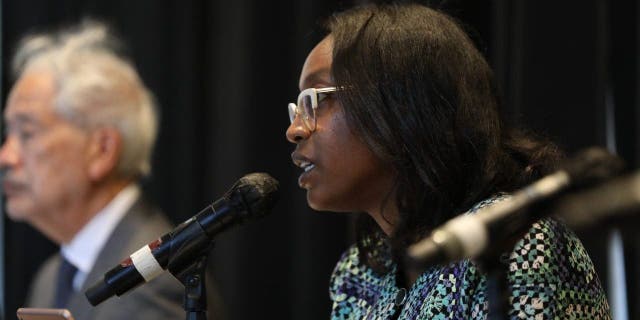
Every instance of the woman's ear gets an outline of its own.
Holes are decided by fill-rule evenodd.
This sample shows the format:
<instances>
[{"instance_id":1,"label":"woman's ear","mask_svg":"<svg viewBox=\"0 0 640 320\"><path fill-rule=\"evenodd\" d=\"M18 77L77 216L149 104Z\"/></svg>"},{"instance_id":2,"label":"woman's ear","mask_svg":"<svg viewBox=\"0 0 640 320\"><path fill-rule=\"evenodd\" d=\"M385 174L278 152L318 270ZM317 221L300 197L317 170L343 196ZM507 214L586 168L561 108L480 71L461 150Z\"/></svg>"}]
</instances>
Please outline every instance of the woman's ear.
<instances>
[{"instance_id":1,"label":"woman's ear","mask_svg":"<svg viewBox=\"0 0 640 320\"><path fill-rule=\"evenodd\" d=\"M100 181L113 174L118 166L122 151L122 137L119 131L111 127L105 127L92 131L90 139L90 148L88 172L89 178L94 182Z\"/></svg>"}]
</instances>

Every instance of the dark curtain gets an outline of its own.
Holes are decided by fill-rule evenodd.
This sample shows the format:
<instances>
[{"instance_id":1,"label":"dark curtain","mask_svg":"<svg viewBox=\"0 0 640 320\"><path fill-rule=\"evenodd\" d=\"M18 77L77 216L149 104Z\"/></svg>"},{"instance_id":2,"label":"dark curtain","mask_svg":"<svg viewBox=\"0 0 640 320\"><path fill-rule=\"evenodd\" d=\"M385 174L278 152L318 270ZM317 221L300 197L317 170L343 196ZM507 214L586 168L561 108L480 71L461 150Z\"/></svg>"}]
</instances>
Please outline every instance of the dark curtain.
<instances>
[{"instance_id":1,"label":"dark curtain","mask_svg":"<svg viewBox=\"0 0 640 320\"><path fill-rule=\"evenodd\" d=\"M362 1L251 1L63 0L2 0L3 97L12 84L7 71L9 59L18 38L28 32L75 23L88 16L109 23L130 48L129 52L146 83L156 95L162 116L160 134L154 158L154 173L144 184L148 197L156 201L177 224L220 196L234 182L246 173L260 171L270 173L281 182L281 200L270 216L219 236L210 260L231 319L277 318L282 319L327 319L330 306L327 286L334 263L351 241L350 218L343 214L313 212L307 207L304 192L297 187L298 170L290 162L292 147L283 136L288 123L286 104L296 98L298 74L308 51L322 38L317 25L332 12ZM637 1L584 0L580 2L505 0L423 1L439 6L459 19L494 66L506 102L505 108L511 119L555 139L570 153L589 145L606 145L606 97L613 97L615 112L615 134L619 151L635 169L640 149L638 135ZM56 247L28 226L7 221L4 234L5 244L6 319L15 319L15 309L23 303L28 284L36 268ZM626 235L632 319L638 319L638 235ZM582 236L604 279L606 270L606 249L601 238Z\"/></svg>"}]
</instances>

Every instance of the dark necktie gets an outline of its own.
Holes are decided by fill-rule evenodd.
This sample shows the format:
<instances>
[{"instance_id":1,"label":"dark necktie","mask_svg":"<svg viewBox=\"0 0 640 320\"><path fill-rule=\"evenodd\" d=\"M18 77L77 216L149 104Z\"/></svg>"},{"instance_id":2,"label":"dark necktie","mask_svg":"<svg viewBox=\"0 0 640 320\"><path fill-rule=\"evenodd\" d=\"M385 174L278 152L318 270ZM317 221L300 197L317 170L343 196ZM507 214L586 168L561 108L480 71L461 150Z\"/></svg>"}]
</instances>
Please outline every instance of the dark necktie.
<instances>
[{"instance_id":1,"label":"dark necktie","mask_svg":"<svg viewBox=\"0 0 640 320\"><path fill-rule=\"evenodd\" d=\"M76 267L70 263L63 257L59 268L56 286L54 308L66 308L68 301L70 296L73 291L73 279L77 271Z\"/></svg>"}]
</instances>

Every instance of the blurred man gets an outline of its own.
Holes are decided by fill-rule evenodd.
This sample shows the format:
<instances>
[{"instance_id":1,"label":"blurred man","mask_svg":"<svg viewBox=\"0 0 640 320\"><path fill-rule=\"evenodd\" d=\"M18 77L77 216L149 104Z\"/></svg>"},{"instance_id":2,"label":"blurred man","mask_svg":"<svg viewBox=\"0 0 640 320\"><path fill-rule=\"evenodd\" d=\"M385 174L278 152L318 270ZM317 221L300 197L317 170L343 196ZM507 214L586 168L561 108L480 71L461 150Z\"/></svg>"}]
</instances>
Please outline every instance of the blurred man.
<instances>
[{"instance_id":1,"label":"blurred man","mask_svg":"<svg viewBox=\"0 0 640 320\"><path fill-rule=\"evenodd\" d=\"M13 62L16 81L9 95L4 114L7 132L6 140L0 150L0 165L5 175L3 183L8 215L14 220L27 222L61 246L61 250L43 265L32 284L27 306L69 308L76 319L184 319L182 307L183 286L169 274L165 274L119 299L113 298L96 307L91 307L83 292L125 257L170 229L170 225L160 212L143 199L136 181L150 172L150 158L156 137L157 117L153 99L130 62L116 53L117 43L100 24L86 24L74 30L30 37L21 43Z\"/></svg>"}]
</instances>

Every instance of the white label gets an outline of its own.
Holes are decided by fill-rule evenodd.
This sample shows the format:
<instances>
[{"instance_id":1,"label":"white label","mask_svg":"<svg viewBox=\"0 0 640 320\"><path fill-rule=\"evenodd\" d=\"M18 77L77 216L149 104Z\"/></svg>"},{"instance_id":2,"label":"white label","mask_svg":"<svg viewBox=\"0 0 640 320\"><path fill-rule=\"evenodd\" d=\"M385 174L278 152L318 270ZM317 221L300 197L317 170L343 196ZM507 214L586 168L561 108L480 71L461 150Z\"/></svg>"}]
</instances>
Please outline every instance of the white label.
<instances>
[{"instance_id":1,"label":"white label","mask_svg":"<svg viewBox=\"0 0 640 320\"><path fill-rule=\"evenodd\" d=\"M135 267L140 274L145 280L147 282L151 280L164 272L164 271L158 262L153 255L148 245L146 245L137 251L133 253L130 257Z\"/></svg>"}]
</instances>

